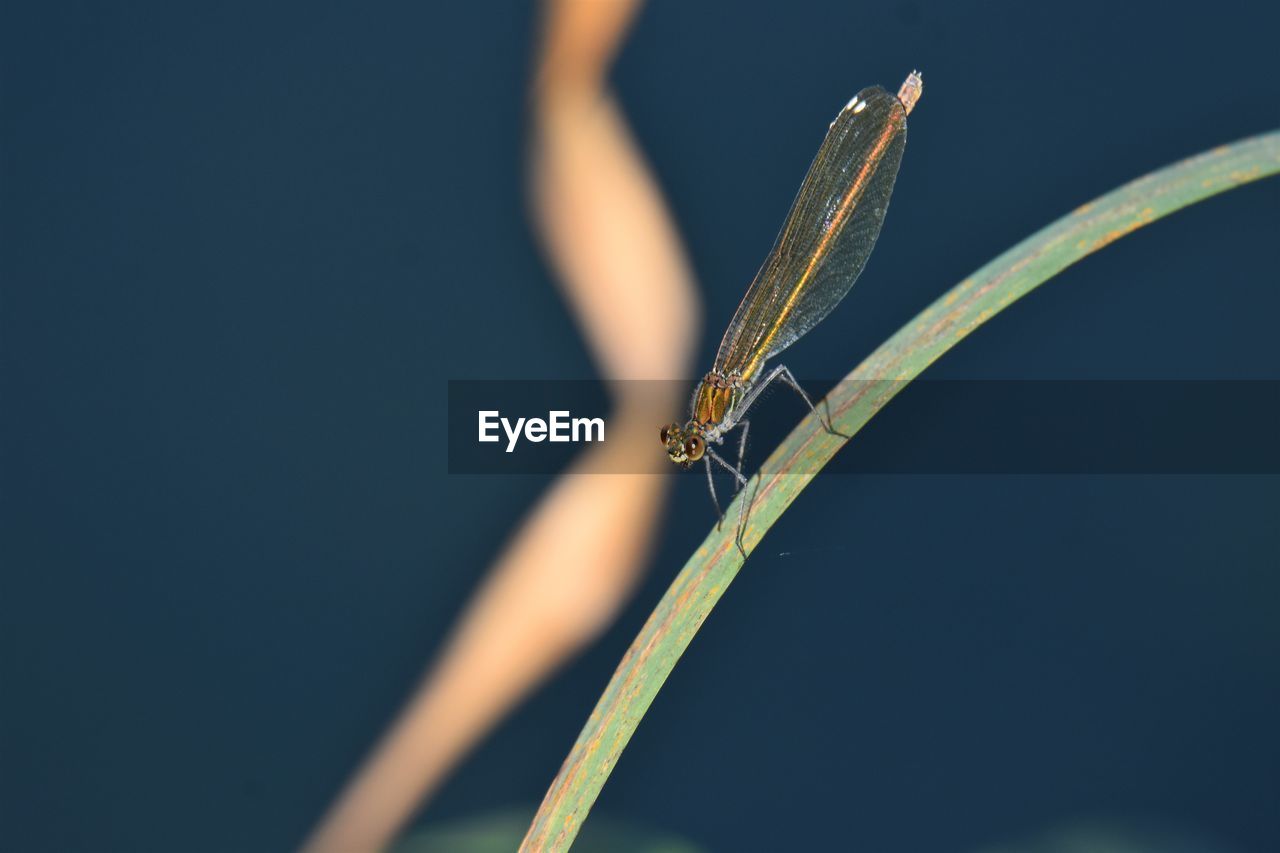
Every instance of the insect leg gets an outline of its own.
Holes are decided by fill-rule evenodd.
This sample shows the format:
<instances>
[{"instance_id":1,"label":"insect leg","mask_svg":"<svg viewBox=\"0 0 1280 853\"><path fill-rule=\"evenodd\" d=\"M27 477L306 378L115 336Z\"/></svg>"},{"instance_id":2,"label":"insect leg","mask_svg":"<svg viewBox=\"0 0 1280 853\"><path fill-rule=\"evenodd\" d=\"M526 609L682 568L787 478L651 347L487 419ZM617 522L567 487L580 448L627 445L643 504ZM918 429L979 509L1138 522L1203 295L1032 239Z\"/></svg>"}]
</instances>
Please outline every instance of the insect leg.
<instances>
[{"instance_id":1,"label":"insect leg","mask_svg":"<svg viewBox=\"0 0 1280 853\"><path fill-rule=\"evenodd\" d=\"M710 456L704 456L709 492L715 508L717 516L717 529L718 531L723 521L724 515L719 503L712 474L711 461Z\"/></svg>"},{"instance_id":2,"label":"insect leg","mask_svg":"<svg viewBox=\"0 0 1280 853\"><path fill-rule=\"evenodd\" d=\"M749 428L749 421L743 420L738 423L741 429L737 461L737 468L741 471L743 463L747 441L747 437Z\"/></svg>"},{"instance_id":3,"label":"insect leg","mask_svg":"<svg viewBox=\"0 0 1280 853\"><path fill-rule=\"evenodd\" d=\"M706 458L711 459L734 475L739 490L746 486L748 481L739 469L729 464L709 447L706 447ZM745 560L747 556L742 541L746 520L746 509L751 500L744 498L740 503L738 527L735 536L735 544ZM708 462L708 476L710 479L710 466Z\"/></svg>"},{"instance_id":4,"label":"insect leg","mask_svg":"<svg viewBox=\"0 0 1280 853\"><path fill-rule=\"evenodd\" d=\"M743 464L749 427L749 421L745 420L741 420L732 424L729 428L729 430L741 428L738 445L737 462L735 468L738 475L743 471ZM741 488L741 483L735 480L735 484L734 497ZM716 443L723 443L724 432L720 432L721 437Z\"/></svg>"},{"instance_id":5,"label":"insect leg","mask_svg":"<svg viewBox=\"0 0 1280 853\"><path fill-rule=\"evenodd\" d=\"M748 408L770 384L776 380L781 380L797 392L818 418L827 432L847 438L851 437L836 430L826 415L816 407L809 396L799 384L789 369L782 364L773 369L746 394L739 406L744 413Z\"/></svg>"}]
</instances>

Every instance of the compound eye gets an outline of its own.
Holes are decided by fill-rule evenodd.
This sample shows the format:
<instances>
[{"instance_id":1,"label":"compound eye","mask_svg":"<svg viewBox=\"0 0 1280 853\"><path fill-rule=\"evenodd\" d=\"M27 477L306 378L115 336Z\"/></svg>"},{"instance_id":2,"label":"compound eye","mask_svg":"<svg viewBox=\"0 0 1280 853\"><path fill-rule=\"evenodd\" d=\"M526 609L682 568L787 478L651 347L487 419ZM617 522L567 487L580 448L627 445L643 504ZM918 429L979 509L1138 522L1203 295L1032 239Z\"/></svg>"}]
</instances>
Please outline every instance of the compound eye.
<instances>
[{"instance_id":1,"label":"compound eye","mask_svg":"<svg viewBox=\"0 0 1280 853\"><path fill-rule=\"evenodd\" d=\"M677 425L673 423L662 426L660 433L660 440L664 446L667 444L671 436L677 430Z\"/></svg>"},{"instance_id":2,"label":"compound eye","mask_svg":"<svg viewBox=\"0 0 1280 853\"><path fill-rule=\"evenodd\" d=\"M687 456L690 461L698 461L703 457L705 450L705 441L700 435L694 435L687 438L684 443L684 449Z\"/></svg>"}]
</instances>

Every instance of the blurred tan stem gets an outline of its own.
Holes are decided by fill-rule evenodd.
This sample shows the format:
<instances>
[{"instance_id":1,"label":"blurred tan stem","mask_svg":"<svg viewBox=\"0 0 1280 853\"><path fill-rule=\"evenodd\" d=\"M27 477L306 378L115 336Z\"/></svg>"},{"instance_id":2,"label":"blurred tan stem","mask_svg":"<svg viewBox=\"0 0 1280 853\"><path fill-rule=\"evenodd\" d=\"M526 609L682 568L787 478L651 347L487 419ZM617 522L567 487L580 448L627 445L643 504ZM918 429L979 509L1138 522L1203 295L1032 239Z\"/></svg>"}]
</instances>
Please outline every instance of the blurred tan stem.
<instances>
[{"instance_id":1,"label":"blurred tan stem","mask_svg":"<svg viewBox=\"0 0 1280 853\"><path fill-rule=\"evenodd\" d=\"M370 851L385 847L478 740L528 692L610 623L645 565L666 484L664 477L596 473L620 468L605 449L587 450L539 502L502 554L461 617L437 662L305 844L310 853ZM639 3L553 0L545 6L542 52L533 88L529 175L533 221L567 299L606 379L678 379L686 373L700 316L693 281L680 241L657 188L605 83L607 67ZM657 426L682 412L684 397L643 397L626 382L613 382L613 409L608 420L611 442L653 441L655 474L669 466L657 443Z\"/></svg>"}]
</instances>

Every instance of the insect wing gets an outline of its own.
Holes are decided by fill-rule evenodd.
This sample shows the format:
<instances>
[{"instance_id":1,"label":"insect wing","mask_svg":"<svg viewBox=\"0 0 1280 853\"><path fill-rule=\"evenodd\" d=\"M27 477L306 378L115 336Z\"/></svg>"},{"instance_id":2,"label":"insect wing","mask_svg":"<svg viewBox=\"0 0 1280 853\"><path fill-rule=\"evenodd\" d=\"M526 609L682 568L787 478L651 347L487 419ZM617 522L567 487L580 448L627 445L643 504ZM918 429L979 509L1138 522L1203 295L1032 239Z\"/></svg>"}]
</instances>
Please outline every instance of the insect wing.
<instances>
[{"instance_id":1,"label":"insect wing","mask_svg":"<svg viewBox=\"0 0 1280 853\"><path fill-rule=\"evenodd\" d=\"M880 232L906 142L906 112L898 99L878 86L862 90L836 117L808 172L775 243L734 316L718 351L715 370L751 379L762 365L822 321L847 293L863 269Z\"/></svg>"}]
</instances>

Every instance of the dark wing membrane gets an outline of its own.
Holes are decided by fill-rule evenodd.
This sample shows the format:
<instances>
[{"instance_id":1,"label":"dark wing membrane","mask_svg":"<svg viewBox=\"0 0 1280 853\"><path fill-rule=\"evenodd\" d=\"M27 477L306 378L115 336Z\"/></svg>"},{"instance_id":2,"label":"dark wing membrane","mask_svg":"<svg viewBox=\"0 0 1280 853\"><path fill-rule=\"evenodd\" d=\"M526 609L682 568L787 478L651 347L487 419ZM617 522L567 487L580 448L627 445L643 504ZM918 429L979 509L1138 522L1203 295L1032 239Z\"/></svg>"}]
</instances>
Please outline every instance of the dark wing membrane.
<instances>
[{"instance_id":1,"label":"dark wing membrane","mask_svg":"<svg viewBox=\"0 0 1280 853\"><path fill-rule=\"evenodd\" d=\"M823 320L845 296L864 267L880 231L905 145L907 116L899 100L878 86L864 90L836 117L805 178L775 244L737 310L718 351L715 368L726 375L735 373L750 380L768 358L776 355Z\"/></svg>"}]
</instances>

